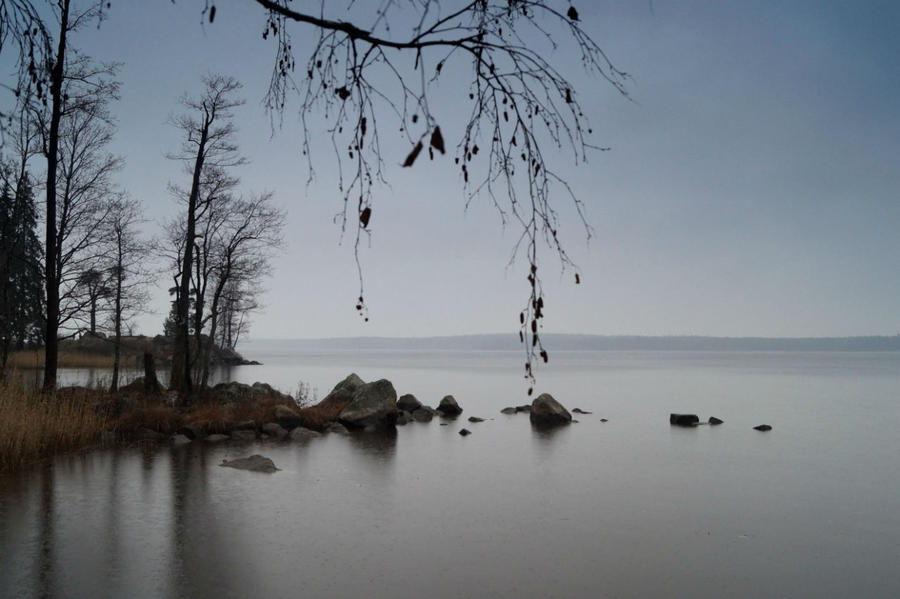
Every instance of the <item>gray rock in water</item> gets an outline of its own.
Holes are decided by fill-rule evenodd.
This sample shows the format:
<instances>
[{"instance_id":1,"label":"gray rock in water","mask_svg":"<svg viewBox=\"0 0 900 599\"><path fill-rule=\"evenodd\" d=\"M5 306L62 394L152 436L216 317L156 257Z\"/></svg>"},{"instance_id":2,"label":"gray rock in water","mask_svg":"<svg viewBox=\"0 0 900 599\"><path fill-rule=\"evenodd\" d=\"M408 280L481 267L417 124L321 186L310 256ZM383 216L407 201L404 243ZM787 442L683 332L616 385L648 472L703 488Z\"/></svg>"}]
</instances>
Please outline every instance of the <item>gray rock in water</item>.
<instances>
[{"instance_id":1,"label":"gray rock in water","mask_svg":"<svg viewBox=\"0 0 900 599\"><path fill-rule=\"evenodd\" d=\"M410 421L411 417L410 413L405 411L401 410L398 414L395 424L398 426L402 426L406 425Z\"/></svg>"},{"instance_id":2,"label":"gray rock in water","mask_svg":"<svg viewBox=\"0 0 900 599\"><path fill-rule=\"evenodd\" d=\"M575 413L585 415L589 415L593 413L589 411L585 411L579 408L574 408L571 413Z\"/></svg>"},{"instance_id":3,"label":"gray rock in water","mask_svg":"<svg viewBox=\"0 0 900 599\"><path fill-rule=\"evenodd\" d=\"M186 424L179 428L176 432L193 440L202 440L205 436L205 432L202 426L198 424Z\"/></svg>"},{"instance_id":4,"label":"gray rock in water","mask_svg":"<svg viewBox=\"0 0 900 599\"><path fill-rule=\"evenodd\" d=\"M530 414L530 420L533 425L544 426L551 426L570 423L573 420L571 414L558 402L549 394L545 393L540 395L532 402Z\"/></svg>"},{"instance_id":5,"label":"gray rock in water","mask_svg":"<svg viewBox=\"0 0 900 599\"><path fill-rule=\"evenodd\" d=\"M412 413L412 418L417 422L429 422L432 420L435 413L435 410L427 406L423 406L413 412Z\"/></svg>"},{"instance_id":6,"label":"gray rock in water","mask_svg":"<svg viewBox=\"0 0 900 599\"><path fill-rule=\"evenodd\" d=\"M390 381L383 379L364 385L358 388L351 401L341 412L338 419L343 424L348 427L359 428L373 427L378 428L394 428L398 413L396 392Z\"/></svg>"},{"instance_id":7,"label":"gray rock in water","mask_svg":"<svg viewBox=\"0 0 900 599\"><path fill-rule=\"evenodd\" d=\"M235 430L230 433L230 438L235 441L252 441L256 440L257 435L255 430Z\"/></svg>"},{"instance_id":8,"label":"gray rock in water","mask_svg":"<svg viewBox=\"0 0 900 599\"><path fill-rule=\"evenodd\" d=\"M255 454L248 457L231 460L223 460L220 466L265 473L273 473L279 470L270 459L260 455Z\"/></svg>"},{"instance_id":9,"label":"gray rock in water","mask_svg":"<svg viewBox=\"0 0 900 599\"><path fill-rule=\"evenodd\" d=\"M501 413L509 415L518 413L518 411L516 407L506 407L501 410Z\"/></svg>"},{"instance_id":10,"label":"gray rock in water","mask_svg":"<svg viewBox=\"0 0 900 599\"><path fill-rule=\"evenodd\" d=\"M278 439L282 439L288 435L288 431L283 428L279 423L270 422L262 425L261 429L263 433L267 435L272 438Z\"/></svg>"},{"instance_id":11,"label":"gray rock in water","mask_svg":"<svg viewBox=\"0 0 900 599\"><path fill-rule=\"evenodd\" d=\"M293 429L290 433L290 439L296 441L320 437L322 436L321 433L312 430L301 426Z\"/></svg>"},{"instance_id":12,"label":"gray rock in water","mask_svg":"<svg viewBox=\"0 0 900 599\"><path fill-rule=\"evenodd\" d=\"M462 409L452 395L446 395L441 400L436 410L439 413L444 416L457 416L462 413Z\"/></svg>"},{"instance_id":13,"label":"gray rock in water","mask_svg":"<svg viewBox=\"0 0 900 599\"><path fill-rule=\"evenodd\" d=\"M349 431L345 426L338 422L331 422L325 427L325 431L327 432L341 434L347 434Z\"/></svg>"},{"instance_id":14,"label":"gray rock in water","mask_svg":"<svg viewBox=\"0 0 900 599\"><path fill-rule=\"evenodd\" d=\"M471 416L467 420L472 423L477 423L484 422L484 419L479 417Z\"/></svg>"},{"instance_id":15,"label":"gray rock in water","mask_svg":"<svg viewBox=\"0 0 900 599\"><path fill-rule=\"evenodd\" d=\"M711 425L719 425L724 423L724 421L716 417L712 416L708 418L708 424Z\"/></svg>"},{"instance_id":16,"label":"gray rock in water","mask_svg":"<svg viewBox=\"0 0 900 599\"><path fill-rule=\"evenodd\" d=\"M521 412L530 413L532 409L532 405L524 404L526 405L521 405L516 407L516 412Z\"/></svg>"},{"instance_id":17,"label":"gray rock in water","mask_svg":"<svg viewBox=\"0 0 900 599\"><path fill-rule=\"evenodd\" d=\"M471 434L471 431L468 430L464 428L460 430L459 433L462 436L467 436Z\"/></svg>"},{"instance_id":18,"label":"gray rock in water","mask_svg":"<svg viewBox=\"0 0 900 599\"><path fill-rule=\"evenodd\" d=\"M283 429L290 430L301 425L301 418L295 410L288 406L279 404L274 407L274 414L275 420Z\"/></svg>"},{"instance_id":19,"label":"gray rock in water","mask_svg":"<svg viewBox=\"0 0 900 599\"><path fill-rule=\"evenodd\" d=\"M699 422L699 417L695 414L690 414L670 413L670 424L675 426L690 427L696 426Z\"/></svg>"},{"instance_id":20,"label":"gray rock in water","mask_svg":"<svg viewBox=\"0 0 900 599\"><path fill-rule=\"evenodd\" d=\"M604 418L601 418L600 421L602 423L608 422L608 419Z\"/></svg>"},{"instance_id":21,"label":"gray rock in water","mask_svg":"<svg viewBox=\"0 0 900 599\"><path fill-rule=\"evenodd\" d=\"M177 446L187 444L191 442L191 439L184 435L180 434L176 434L171 437L172 444Z\"/></svg>"},{"instance_id":22,"label":"gray rock in water","mask_svg":"<svg viewBox=\"0 0 900 599\"><path fill-rule=\"evenodd\" d=\"M754 427L753 426L754 430L760 431L764 432L772 430L772 426L767 424L762 424Z\"/></svg>"},{"instance_id":23,"label":"gray rock in water","mask_svg":"<svg viewBox=\"0 0 900 599\"><path fill-rule=\"evenodd\" d=\"M228 435L221 434L215 433L217 434L212 434L205 437L204 440L211 443L215 443L224 441L229 439Z\"/></svg>"},{"instance_id":24,"label":"gray rock in water","mask_svg":"<svg viewBox=\"0 0 900 599\"><path fill-rule=\"evenodd\" d=\"M148 441L161 441L165 439L165 435L157 431L148 428L140 427L135 431L134 436L137 440Z\"/></svg>"},{"instance_id":25,"label":"gray rock in water","mask_svg":"<svg viewBox=\"0 0 900 599\"><path fill-rule=\"evenodd\" d=\"M345 406L352 400L357 390L366 384L358 375L352 373L336 385L328 395L317 405L325 407L340 406Z\"/></svg>"},{"instance_id":26,"label":"gray rock in water","mask_svg":"<svg viewBox=\"0 0 900 599\"><path fill-rule=\"evenodd\" d=\"M410 413L414 412L422 406L421 402L412 394L404 394L397 399L397 406L399 410L405 411Z\"/></svg>"}]
</instances>

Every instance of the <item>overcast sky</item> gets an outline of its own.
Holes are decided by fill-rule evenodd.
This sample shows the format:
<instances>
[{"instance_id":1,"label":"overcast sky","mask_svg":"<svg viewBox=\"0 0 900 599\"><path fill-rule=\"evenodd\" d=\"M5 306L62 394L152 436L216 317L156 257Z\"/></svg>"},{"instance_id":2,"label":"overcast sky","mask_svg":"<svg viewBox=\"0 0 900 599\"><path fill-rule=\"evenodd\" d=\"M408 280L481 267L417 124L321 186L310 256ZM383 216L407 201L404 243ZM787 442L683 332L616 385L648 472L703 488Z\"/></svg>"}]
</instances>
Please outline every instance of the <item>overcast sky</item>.
<instances>
[{"instance_id":1,"label":"overcast sky","mask_svg":"<svg viewBox=\"0 0 900 599\"><path fill-rule=\"evenodd\" d=\"M589 243L571 211L563 208L563 236L583 278L580 286L545 252L546 331L601 334L692 334L734 336L832 336L900 333L900 35L900 5L893 2L727 2L654 0L577 2L583 23L617 66L632 75L630 102L600 81L573 72L598 145L611 147L576 169L567 155L550 156L585 203L595 234ZM253 2L221 2L215 23L202 25L201 1L113 2L106 23L80 32L75 44L97 59L123 61L115 150L128 160L119 182L144 204L149 219L160 222L177 208L166 192L167 182L187 184L179 165L163 157L180 145L179 131L165 123L181 94L199 92L201 75L216 71L240 78L247 104L236 112L240 146L251 163L240 171L245 191L271 190L288 214L285 251L274 259L274 276L266 282L265 309L253 317L252 337L418 336L517 331L519 311L528 295L524 263L506 267L518 231L503 228L488 201L465 208L461 181L450 156L399 169L408 146L388 144L388 187L375 196L371 240L362 255L371 320L364 324L353 308L359 287L351 245L331 219L341 206L326 144L313 148L319 177L307 187L295 110L289 110L274 137L261 104L275 47L261 38L265 15ZM469 89L465 80L442 82L435 116L451 122ZM157 334L167 308L168 278L155 290L152 313L139 319L139 333ZM300 63L307 31L297 25L293 34ZM449 144L455 145L459 131L444 130ZM575 62L560 51L562 64Z\"/></svg>"}]
</instances>

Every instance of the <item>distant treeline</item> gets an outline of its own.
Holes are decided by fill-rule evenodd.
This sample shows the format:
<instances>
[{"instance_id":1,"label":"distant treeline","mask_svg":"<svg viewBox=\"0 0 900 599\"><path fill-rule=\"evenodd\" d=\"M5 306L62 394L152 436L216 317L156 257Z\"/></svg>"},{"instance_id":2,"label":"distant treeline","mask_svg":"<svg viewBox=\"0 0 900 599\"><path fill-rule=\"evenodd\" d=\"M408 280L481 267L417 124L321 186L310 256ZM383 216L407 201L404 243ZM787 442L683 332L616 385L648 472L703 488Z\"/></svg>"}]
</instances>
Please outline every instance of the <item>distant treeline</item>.
<instances>
[{"instance_id":1,"label":"distant treeline","mask_svg":"<svg viewBox=\"0 0 900 599\"><path fill-rule=\"evenodd\" d=\"M559 351L574 350L598 350L621 351L637 350L652 351L900 351L900 335L881 336L791 338L735 337L681 336L609 336L548 333L541 335L548 349ZM517 335L501 334L451 336L411 338L377 337L289 340L279 341L294 347L317 349L423 350L517 350L521 348Z\"/></svg>"}]
</instances>

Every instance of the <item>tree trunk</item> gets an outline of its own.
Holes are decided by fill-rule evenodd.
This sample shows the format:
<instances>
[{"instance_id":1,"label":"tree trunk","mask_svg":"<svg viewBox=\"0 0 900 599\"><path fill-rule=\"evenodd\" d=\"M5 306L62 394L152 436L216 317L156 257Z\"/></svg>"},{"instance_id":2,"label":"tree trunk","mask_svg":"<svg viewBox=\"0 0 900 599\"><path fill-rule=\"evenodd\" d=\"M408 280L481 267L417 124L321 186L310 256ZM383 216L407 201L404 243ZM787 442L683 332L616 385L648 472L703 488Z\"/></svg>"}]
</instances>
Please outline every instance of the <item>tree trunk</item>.
<instances>
[{"instance_id":1,"label":"tree trunk","mask_svg":"<svg viewBox=\"0 0 900 599\"><path fill-rule=\"evenodd\" d=\"M114 357L113 370L111 380L110 391L115 393L118 389L118 383L121 353L122 294L123 274L123 241L121 231L117 231L117 256L115 284L116 284L114 307ZM93 313L92 315L92 327L93 325Z\"/></svg>"},{"instance_id":2,"label":"tree trunk","mask_svg":"<svg viewBox=\"0 0 900 599\"><path fill-rule=\"evenodd\" d=\"M46 208L45 262L46 296L47 303L46 312L45 353L44 378L42 388L44 392L52 392L56 389L58 358L59 296L60 273L58 271L58 242L56 226L56 196L59 132L61 114L62 92L70 0L64 0L60 5L60 30L58 48L50 79L51 113L49 136L47 141Z\"/></svg>"},{"instance_id":3,"label":"tree trunk","mask_svg":"<svg viewBox=\"0 0 900 599\"><path fill-rule=\"evenodd\" d=\"M176 336L170 383L170 388L187 396L192 393L189 322L189 304L193 251L196 234L196 212L200 189L200 181L209 127L208 119L204 119L193 172L191 191L189 197L185 241L182 258L180 283L176 309Z\"/></svg>"}]
</instances>

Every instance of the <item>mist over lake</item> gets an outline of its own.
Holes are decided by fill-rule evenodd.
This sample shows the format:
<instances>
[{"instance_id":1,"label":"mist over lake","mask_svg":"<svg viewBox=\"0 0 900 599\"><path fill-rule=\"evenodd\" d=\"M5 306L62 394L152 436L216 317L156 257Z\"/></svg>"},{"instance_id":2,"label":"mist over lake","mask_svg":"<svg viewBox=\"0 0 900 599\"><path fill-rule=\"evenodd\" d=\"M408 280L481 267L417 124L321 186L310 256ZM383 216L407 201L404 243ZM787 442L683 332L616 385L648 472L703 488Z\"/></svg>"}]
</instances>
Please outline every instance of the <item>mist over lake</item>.
<instances>
[{"instance_id":1,"label":"mist over lake","mask_svg":"<svg viewBox=\"0 0 900 599\"><path fill-rule=\"evenodd\" d=\"M243 355L264 365L235 367L227 375L242 382L265 381L288 392L302 380L320 398L351 371L368 380L389 378L399 394L412 393L432 407L446 394L453 394L465 412L457 419L407 424L392 434L330 434L306 442L145 446L56 457L51 463L0 477L0 586L8 596L180 597L184 596L443 597L851 596L890 597L900 595L900 498L896 491L900 420L900 352L837 352L556 351L538 374L536 393L551 392L565 407L591 411L571 425L549 431L532 428L526 414L501 415L502 407L527 403L520 351L312 349L299 343L255 341L241 345ZM265 475L218 467L220 461L255 453L270 457L281 471ZM724 425L681 428L668 425L670 411L723 418ZM774 427L765 434L751 428L764 422Z\"/></svg>"}]
</instances>

